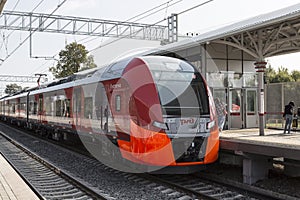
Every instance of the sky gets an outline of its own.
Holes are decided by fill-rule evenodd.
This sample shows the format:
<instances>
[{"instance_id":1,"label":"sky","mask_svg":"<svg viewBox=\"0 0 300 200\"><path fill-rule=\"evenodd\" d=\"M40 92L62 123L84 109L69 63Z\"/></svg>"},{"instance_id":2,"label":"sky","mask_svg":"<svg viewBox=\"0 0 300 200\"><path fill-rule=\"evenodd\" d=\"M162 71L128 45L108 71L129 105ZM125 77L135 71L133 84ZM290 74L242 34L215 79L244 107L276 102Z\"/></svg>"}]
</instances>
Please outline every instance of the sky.
<instances>
[{"instance_id":1,"label":"sky","mask_svg":"<svg viewBox=\"0 0 300 200\"><path fill-rule=\"evenodd\" d=\"M184 13L178 16L178 28L179 34L185 35L187 33L203 33L209 30L223 26L265 13L280 9L300 2L295 0L214 0L206 4ZM162 4L168 1L158 0L145 1L135 0L112 0L108 1L100 0L67 0L57 10L54 14L59 15L94 18L111 20L124 21ZM29 40L23 43L24 39L29 36L29 32L23 31L0 30L1 37L0 40L0 58L5 60L0 66L0 74L5 75L33 75L36 73L49 73L48 68L56 64L56 60L35 59L30 57L29 44ZM41 33L35 32L32 36L32 56L39 56L50 57L57 56L58 52L64 48L66 44L76 41L85 45L89 51L99 46L112 39L106 38L100 38L52 33ZM9 10L30 12L43 13L52 13L63 0L8 0L4 7L4 10ZM152 24L162 20L174 13L179 13L206 1L192 0L169 0L169 1L169 6L154 14L137 22ZM285 56L281 56L267 59L273 68L277 68L281 66L287 67L290 71L295 69L300 70L300 54L292 54ZM119 57L123 54L121 46L126 46L129 42L121 40L110 45L110 49L114 49L112 58L104 54L105 50L101 51L101 55L94 55L98 65ZM147 49L159 45L159 43L146 41L141 42L129 41L135 49ZM167 25L167 21L163 21L160 25ZM16 48L16 52L12 53ZM8 59L4 59L9 55Z\"/></svg>"}]
</instances>

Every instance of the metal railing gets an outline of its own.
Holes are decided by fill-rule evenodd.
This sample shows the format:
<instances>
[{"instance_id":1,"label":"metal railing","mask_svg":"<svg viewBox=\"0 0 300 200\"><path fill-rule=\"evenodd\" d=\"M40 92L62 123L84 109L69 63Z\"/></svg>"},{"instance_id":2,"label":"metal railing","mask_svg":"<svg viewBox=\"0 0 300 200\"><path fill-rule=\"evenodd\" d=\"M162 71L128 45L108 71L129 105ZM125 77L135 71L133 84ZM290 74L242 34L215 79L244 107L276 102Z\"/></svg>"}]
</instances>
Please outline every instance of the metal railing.
<instances>
[{"instance_id":1,"label":"metal railing","mask_svg":"<svg viewBox=\"0 0 300 200\"><path fill-rule=\"evenodd\" d=\"M265 124L266 128L271 128L284 129L285 123L285 119L282 112L266 112L265 117ZM300 121L299 116L295 114L293 118L292 127L293 130L300 130Z\"/></svg>"}]
</instances>

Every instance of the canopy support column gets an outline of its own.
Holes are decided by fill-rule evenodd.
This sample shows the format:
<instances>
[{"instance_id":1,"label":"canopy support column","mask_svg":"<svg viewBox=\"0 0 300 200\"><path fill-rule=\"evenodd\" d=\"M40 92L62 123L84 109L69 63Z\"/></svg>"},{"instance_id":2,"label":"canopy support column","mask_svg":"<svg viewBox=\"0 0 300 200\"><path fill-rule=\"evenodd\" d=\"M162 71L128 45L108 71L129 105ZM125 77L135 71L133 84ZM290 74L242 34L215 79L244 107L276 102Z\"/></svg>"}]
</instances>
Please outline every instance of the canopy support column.
<instances>
[{"instance_id":1,"label":"canopy support column","mask_svg":"<svg viewBox=\"0 0 300 200\"><path fill-rule=\"evenodd\" d=\"M264 136L264 73L266 66L267 62L263 61L254 63L255 65L256 72L258 73L258 96L257 94L258 100L258 104L259 122L259 134L260 136Z\"/></svg>"}]
</instances>

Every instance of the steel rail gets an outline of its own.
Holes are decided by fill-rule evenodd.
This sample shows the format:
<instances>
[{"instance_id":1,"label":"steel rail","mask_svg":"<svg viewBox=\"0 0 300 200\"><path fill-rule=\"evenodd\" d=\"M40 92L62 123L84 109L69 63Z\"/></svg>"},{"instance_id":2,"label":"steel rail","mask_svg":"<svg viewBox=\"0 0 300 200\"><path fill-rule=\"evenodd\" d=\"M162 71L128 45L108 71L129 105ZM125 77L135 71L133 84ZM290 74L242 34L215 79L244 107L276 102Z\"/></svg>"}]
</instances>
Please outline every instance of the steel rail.
<instances>
[{"instance_id":1,"label":"steel rail","mask_svg":"<svg viewBox=\"0 0 300 200\"><path fill-rule=\"evenodd\" d=\"M105 194L103 194L86 185L62 170L55 166L51 163L43 159L37 155L8 136L4 133L0 131L0 135L8 141L18 149L18 153L23 152L32 159L37 162L41 164L45 167L63 180L70 184L70 186L76 188L73 189L74 193L74 199L76 199L76 195L83 197L87 199L107 199ZM29 179L31 178L26 177L22 172L21 166L17 164L16 160L13 160L3 152L2 152L0 147L1 153L5 158L12 166L22 178L37 195L40 199L45 199L45 193L39 188L35 185ZM62 199L66 193L58 194L55 198L59 198L60 194ZM39 173L40 180L40 182L44 182L42 177ZM49 182L48 177L53 177L53 175L44 178ZM36 171L43 171L41 169ZM48 194L52 192L47 191ZM36 176L32 179L37 178ZM31 165L36 165L35 163ZM37 183L39 181L36 179ZM69 195L73 194L66 194ZM65 191L68 192L70 191Z\"/></svg>"}]
</instances>

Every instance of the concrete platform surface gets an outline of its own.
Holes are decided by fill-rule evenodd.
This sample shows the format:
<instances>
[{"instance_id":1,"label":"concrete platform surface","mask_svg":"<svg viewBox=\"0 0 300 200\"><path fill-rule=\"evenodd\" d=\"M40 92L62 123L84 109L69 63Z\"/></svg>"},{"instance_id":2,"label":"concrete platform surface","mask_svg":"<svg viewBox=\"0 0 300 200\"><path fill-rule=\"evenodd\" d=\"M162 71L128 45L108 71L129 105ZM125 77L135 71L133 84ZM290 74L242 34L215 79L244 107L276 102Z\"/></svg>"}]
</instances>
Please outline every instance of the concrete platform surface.
<instances>
[{"instance_id":1,"label":"concrete platform surface","mask_svg":"<svg viewBox=\"0 0 300 200\"><path fill-rule=\"evenodd\" d=\"M10 165L3 157L0 153L0 200L37 200L39 199L26 183L23 180Z\"/></svg>"},{"instance_id":2,"label":"concrete platform surface","mask_svg":"<svg viewBox=\"0 0 300 200\"><path fill-rule=\"evenodd\" d=\"M254 144L258 144L266 146L279 147L281 147L293 149L300 149L300 132L291 131L291 134L283 134L283 130L265 129L265 135L260 137L259 133L259 129L253 129L246 129L230 130L226 130L222 132L221 131L220 138L222 140L229 140L233 141L246 142L249 144L253 143Z\"/></svg>"},{"instance_id":3,"label":"concrete platform surface","mask_svg":"<svg viewBox=\"0 0 300 200\"><path fill-rule=\"evenodd\" d=\"M283 130L265 129L265 134L262 136L259 135L259 129L240 129L238 130L229 130L223 131L220 135L220 149L223 153L220 159L222 163L231 164L242 164L243 170L243 182L247 184L252 184L260 180L266 179L268 177L269 169L273 168L272 158L282 160L281 165L284 165L284 173L289 176L294 177L300 177L300 133L295 131L290 134L283 134ZM236 156L228 156L225 152L228 151L233 151Z\"/></svg>"}]
</instances>

